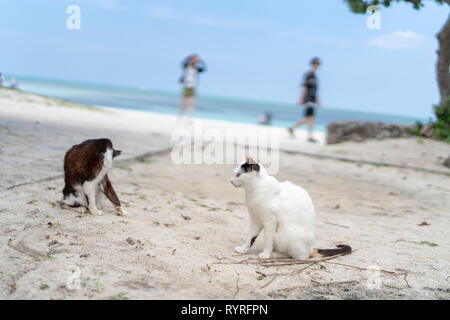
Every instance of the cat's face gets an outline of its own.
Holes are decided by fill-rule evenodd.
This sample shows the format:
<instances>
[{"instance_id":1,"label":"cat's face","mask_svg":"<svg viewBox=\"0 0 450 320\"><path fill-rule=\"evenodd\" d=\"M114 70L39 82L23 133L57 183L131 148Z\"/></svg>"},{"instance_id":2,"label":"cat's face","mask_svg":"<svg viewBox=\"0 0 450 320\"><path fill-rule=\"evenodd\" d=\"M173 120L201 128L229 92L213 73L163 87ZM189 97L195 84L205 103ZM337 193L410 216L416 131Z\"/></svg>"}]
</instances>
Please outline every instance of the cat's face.
<instances>
[{"instance_id":1,"label":"cat's face","mask_svg":"<svg viewBox=\"0 0 450 320\"><path fill-rule=\"evenodd\" d=\"M230 182L237 188L242 186L246 184L254 175L259 173L260 167L260 166L256 161L251 158L247 157L244 162L235 169L234 173L235 173Z\"/></svg>"}]
</instances>

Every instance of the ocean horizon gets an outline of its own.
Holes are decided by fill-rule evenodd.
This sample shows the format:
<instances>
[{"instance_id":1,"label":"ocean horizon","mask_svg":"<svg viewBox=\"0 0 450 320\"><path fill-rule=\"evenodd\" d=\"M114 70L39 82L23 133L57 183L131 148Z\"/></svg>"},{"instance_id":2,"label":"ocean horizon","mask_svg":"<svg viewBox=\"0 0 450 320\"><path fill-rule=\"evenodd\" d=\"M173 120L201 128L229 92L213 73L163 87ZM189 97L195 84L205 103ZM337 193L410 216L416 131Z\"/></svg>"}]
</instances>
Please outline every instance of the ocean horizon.
<instances>
[{"instance_id":1,"label":"ocean horizon","mask_svg":"<svg viewBox=\"0 0 450 320\"><path fill-rule=\"evenodd\" d=\"M93 106L99 106L144 111L175 115L178 115L178 107L181 95L181 86L179 92L175 92L119 85L94 83L81 81L65 80L6 74L6 85L10 79L15 78L18 83L18 89L29 92ZM257 101L245 99L226 97L222 97L199 94L197 98L195 116L200 118L256 124L258 115L268 112L272 115L271 126L288 127L303 116L303 107L294 104L264 101ZM317 115L314 129L318 131L326 131L327 124L333 121L348 120L356 120L404 124L413 124L417 121L428 121L422 118L341 109L329 108L325 106L317 109Z\"/></svg>"}]
</instances>

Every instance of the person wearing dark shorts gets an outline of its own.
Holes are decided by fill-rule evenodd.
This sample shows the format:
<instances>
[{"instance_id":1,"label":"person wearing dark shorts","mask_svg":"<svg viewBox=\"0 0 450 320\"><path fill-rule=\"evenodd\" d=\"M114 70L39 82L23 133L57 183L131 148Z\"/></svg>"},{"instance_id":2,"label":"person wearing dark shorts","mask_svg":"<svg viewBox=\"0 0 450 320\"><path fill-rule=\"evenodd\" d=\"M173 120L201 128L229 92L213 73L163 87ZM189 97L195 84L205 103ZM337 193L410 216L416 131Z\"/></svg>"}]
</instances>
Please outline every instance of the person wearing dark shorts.
<instances>
[{"instance_id":1,"label":"person wearing dark shorts","mask_svg":"<svg viewBox=\"0 0 450 320\"><path fill-rule=\"evenodd\" d=\"M294 132L295 128L302 125L306 123L308 124L308 141L313 142L317 142L313 136L313 129L315 114L315 108L320 106L320 104L317 93L318 85L316 76L315 72L320 65L320 59L316 57L311 60L311 70L305 74L304 79L302 86L300 97L298 104L300 105L304 105L305 108L304 117L288 128L288 131L291 137L295 137Z\"/></svg>"},{"instance_id":2,"label":"person wearing dark shorts","mask_svg":"<svg viewBox=\"0 0 450 320\"><path fill-rule=\"evenodd\" d=\"M314 103L308 102L304 105L306 106L304 115L306 117L314 117L314 110L315 112L314 107Z\"/></svg>"}]
</instances>

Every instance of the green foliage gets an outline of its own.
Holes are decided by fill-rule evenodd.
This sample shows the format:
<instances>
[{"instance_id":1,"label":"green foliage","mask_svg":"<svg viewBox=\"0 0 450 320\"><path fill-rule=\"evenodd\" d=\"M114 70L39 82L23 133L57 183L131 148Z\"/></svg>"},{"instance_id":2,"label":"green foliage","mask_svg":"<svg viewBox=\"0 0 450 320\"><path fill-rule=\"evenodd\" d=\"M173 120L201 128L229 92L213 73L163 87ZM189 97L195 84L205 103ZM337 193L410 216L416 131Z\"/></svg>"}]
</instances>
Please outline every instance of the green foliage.
<instances>
[{"instance_id":1,"label":"green foliage","mask_svg":"<svg viewBox=\"0 0 450 320\"><path fill-rule=\"evenodd\" d=\"M112 297L111 296L111 300L130 300L130 297L129 297L127 292L119 292L118 294Z\"/></svg>"},{"instance_id":2,"label":"green foliage","mask_svg":"<svg viewBox=\"0 0 450 320\"><path fill-rule=\"evenodd\" d=\"M450 97L445 105L437 106L434 107L435 117L436 115L436 121L433 126L434 128L434 137L437 139L444 140L450 143Z\"/></svg>"},{"instance_id":3,"label":"green foliage","mask_svg":"<svg viewBox=\"0 0 450 320\"><path fill-rule=\"evenodd\" d=\"M47 284L43 284L40 286L40 290L45 290L49 289L49 286Z\"/></svg>"},{"instance_id":4,"label":"green foliage","mask_svg":"<svg viewBox=\"0 0 450 320\"><path fill-rule=\"evenodd\" d=\"M416 121L415 126L413 130L413 135L417 136L421 136L421 133L420 133L423 126L423 123L420 121Z\"/></svg>"},{"instance_id":5,"label":"green foliage","mask_svg":"<svg viewBox=\"0 0 450 320\"><path fill-rule=\"evenodd\" d=\"M422 241L421 244L424 245L429 245L427 246L435 247L440 246L436 243L435 243L427 241Z\"/></svg>"},{"instance_id":6,"label":"green foliage","mask_svg":"<svg viewBox=\"0 0 450 320\"><path fill-rule=\"evenodd\" d=\"M435 105L434 108L434 112L436 117L436 121L434 122L430 119L427 125L432 123L434 131L433 137L439 140L443 140L450 143L450 96L446 104L441 106ZM423 138L421 132L424 125L421 121L417 121L413 130L413 135L420 137L418 138ZM421 143L422 139L417 142Z\"/></svg>"},{"instance_id":7,"label":"green foliage","mask_svg":"<svg viewBox=\"0 0 450 320\"><path fill-rule=\"evenodd\" d=\"M413 8L417 10L424 6L425 0L342 0L349 6L350 10L354 13L364 14L367 12L367 8L371 5L375 5L387 7L390 7L391 4L395 2L404 2L412 4ZM433 0L439 4L443 4L443 0Z\"/></svg>"}]
</instances>

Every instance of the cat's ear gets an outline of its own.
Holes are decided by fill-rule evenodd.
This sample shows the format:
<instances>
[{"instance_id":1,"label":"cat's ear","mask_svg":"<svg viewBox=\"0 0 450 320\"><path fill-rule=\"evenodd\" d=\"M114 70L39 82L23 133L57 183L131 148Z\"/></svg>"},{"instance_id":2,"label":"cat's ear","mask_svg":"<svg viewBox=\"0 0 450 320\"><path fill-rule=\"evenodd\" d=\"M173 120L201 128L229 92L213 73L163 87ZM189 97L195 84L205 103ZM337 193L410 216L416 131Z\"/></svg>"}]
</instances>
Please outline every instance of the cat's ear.
<instances>
[{"instance_id":1,"label":"cat's ear","mask_svg":"<svg viewBox=\"0 0 450 320\"><path fill-rule=\"evenodd\" d=\"M253 165L258 163L253 159L254 158L249 157L246 159L248 161L246 162Z\"/></svg>"},{"instance_id":2,"label":"cat's ear","mask_svg":"<svg viewBox=\"0 0 450 320\"><path fill-rule=\"evenodd\" d=\"M256 164L252 164L252 171L260 172L258 171L260 171L260 167L259 164L255 163Z\"/></svg>"}]
</instances>

